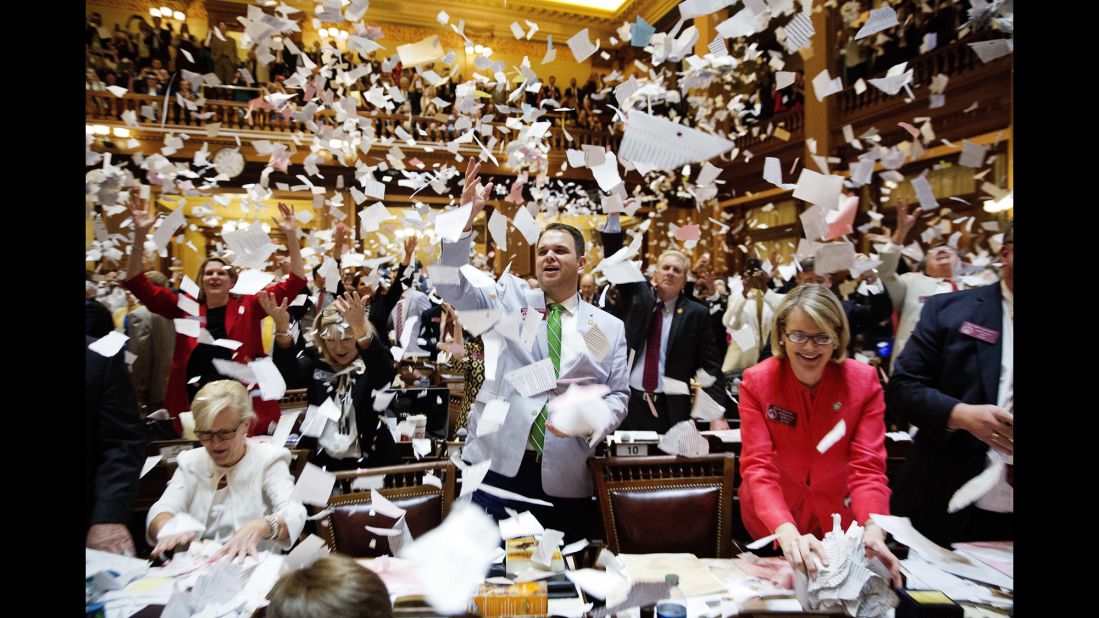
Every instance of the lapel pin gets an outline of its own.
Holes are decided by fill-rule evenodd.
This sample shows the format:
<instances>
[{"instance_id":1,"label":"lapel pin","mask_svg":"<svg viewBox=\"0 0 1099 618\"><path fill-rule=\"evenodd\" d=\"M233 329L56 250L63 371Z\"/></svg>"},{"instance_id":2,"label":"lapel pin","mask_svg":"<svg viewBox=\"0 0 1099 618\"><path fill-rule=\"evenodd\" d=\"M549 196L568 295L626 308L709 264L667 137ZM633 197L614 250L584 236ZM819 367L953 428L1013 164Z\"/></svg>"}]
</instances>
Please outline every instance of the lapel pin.
<instances>
[{"instance_id":1,"label":"lapel pin","mask_svg":"<svg viewBox=\"0 0 1099 618\"><path fill-rule=\"evenodd\" d=\"M841 408L841 403L839 402L834 402L832 405L833 410L838 412Z\"/></svg>"},{"instance_id":2,"label":"lapel pin","mask_svg":"<svg viewBox=\"0 0 1099 618\"><path fill-rule=\"evenodd\" d=\"M683 309L682 308L678 308L677 310L677 314L681 314L683 313Z\"/></svg>"}]
</instances>

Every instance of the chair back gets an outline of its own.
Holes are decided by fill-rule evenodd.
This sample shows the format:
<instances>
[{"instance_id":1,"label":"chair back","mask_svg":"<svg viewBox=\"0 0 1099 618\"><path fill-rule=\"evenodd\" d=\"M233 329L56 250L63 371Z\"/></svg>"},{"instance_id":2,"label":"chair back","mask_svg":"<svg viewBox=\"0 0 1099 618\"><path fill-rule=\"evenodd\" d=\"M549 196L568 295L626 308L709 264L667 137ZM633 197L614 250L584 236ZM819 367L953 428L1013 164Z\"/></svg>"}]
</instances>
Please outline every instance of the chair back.
<instances>
[{"instance_id":1,"label":"chair back","mask_svg":"<svg viewBox=\"0 0 1099 618\"><path fill-rule=\"evenodd\" d=\"M388 537L370 532L364 527L393 528L398 520L378 513L371 514L372 495L367 486L378 487L378 492L397 506L406 510L405 520L414 539L440 525L454 502L457 470L449 460L423 463L338 472L336 487L341 493L330 498L326 508L331 512L318 522L318 532L331 550L356 558L375 557L389 554ZM441 487L423 483L424 476L428 471L441 481ZM321 510L314 507L309 507L313 514Z\"/></svg>"},{"instance_id":2,"label":"chair back","mask_svg":"<svg viewBox=\"0 0 1099 618\"><path fill-rule=\"evenodd\" d=\"M588 461L595 487L608 547L614 553L691 553L701 558L724 558L732 556L731 525L734 492L735 458L730 452L690 458L670 456L609 458L593 458Z\"/></svg>"}]
</instances>

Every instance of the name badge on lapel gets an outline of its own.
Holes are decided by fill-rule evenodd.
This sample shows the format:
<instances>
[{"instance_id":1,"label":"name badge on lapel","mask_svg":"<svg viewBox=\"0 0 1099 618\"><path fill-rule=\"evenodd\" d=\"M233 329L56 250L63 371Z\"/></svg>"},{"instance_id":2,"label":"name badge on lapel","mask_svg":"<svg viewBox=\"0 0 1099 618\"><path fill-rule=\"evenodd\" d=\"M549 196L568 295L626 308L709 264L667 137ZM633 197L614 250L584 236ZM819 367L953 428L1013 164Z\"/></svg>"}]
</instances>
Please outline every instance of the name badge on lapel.
<instances>
[{"instance_id":1,"label":"name badge on lapel","mask_svg":"<svg viewBox=\"0 0 1099 618\"><path fill-rule=\"evenodd\" d=\"M797 418L797 413L778 407L770 403L766 412L766 419L791 426L796 426Z\"/></svg>"},{"instance_id":2,"label":"name badge on lapel","mask_svg":"<svg viewBox=\"0 0 1099 618\"><path fill-rule=\"evenodd\" d=\"M1000 335L999 331L994 330L983 327L966 320L959 329L962 334L973 337L990 344L995 344Z\"/></svg>"}]
</instances>

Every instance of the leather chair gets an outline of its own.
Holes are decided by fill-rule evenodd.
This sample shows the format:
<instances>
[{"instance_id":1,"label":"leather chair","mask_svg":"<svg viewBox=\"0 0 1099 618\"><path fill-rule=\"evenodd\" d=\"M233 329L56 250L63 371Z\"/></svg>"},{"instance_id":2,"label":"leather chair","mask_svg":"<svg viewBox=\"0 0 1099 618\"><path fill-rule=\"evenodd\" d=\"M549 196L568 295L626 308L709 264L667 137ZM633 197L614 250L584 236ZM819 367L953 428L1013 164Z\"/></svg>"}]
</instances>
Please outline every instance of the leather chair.
<instances>
[{"instance_id":1,"label":"leather chair","mask_svg":"<svg viewBox=\"0 0 1099 618\"><path fill-rule=\"evenodd\" d=\"M317 531L331 550L353 557L375 557L389 554L388 538L368 531L364 527L392 528L397 520L378 513L371 515L369 506L372 500L370 490L351 489L358 479L370 479L384 484L378 492L397 506L406 510L405 519L413 538L417 538L439 525L448 514L455 497L457 471L453 463L444 461L336 472L337 488L344 493L330 497L326 509L331 511L318 522ZM423 484L424 472L431 472L441 480L442 488ZM310 506L311 515L322 510Z\"/></svg>"},{"instance_id":2,"label":"leather chair","mask_svg":"<svg viewBox=\"0 0 1099 618\"><path fill-rule=\"evenodd\" d=\"M609 549L616 553L692 553L699 557L732 557L731 524L733 513L735 462L733 454L724 453L694 458L668 456L611 458L594 458L587 461L593 478Z\"/></svg>"}]
</instances>

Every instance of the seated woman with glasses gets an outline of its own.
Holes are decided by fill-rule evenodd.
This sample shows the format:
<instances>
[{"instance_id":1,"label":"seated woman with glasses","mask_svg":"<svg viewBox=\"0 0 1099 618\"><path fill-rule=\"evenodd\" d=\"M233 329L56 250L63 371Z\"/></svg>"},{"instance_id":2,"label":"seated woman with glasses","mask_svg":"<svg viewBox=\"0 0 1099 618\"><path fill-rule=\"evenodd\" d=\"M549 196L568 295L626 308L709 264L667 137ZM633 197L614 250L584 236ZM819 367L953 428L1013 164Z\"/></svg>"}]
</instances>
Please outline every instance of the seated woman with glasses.
<instances>
[{"instance_id":1,"label":"seated woman with glasses","mask_svg":"<svg viewBox=\"0 0 1099 618\"><path fill-rule=\"evenodd\" d=\"M160 499L150 508L147 520L147 534L150 545L156 542L151 557L187 544L196 539L216 539L226 544L213 557L243 558L257 553L257 549L290 549L304 527L306 512L302 502L290 499L295 483L289 468L291 453L283 447L255 442L246 437L247 426L256 419L247 389L238 381L222 380L209 383L196 394L192 407L197 435L204 447L183 452L178 457L178 467Z\"/></svg>"},{"instance_id":2,"label":"seated woman with glasses","mask_svg":"<svg viewBox=\"0 0 1099 618\"><path fill-rule=\"evenodd\" d=\"M345 293L316 316L311 336L312 345L304 348L289 336L290 322L285 299L277 305L273 296L261 292L258 297L265 310L275 321L276 337L272 355L289 388L306 388L309 406L335 406L339 420L323 419L323 427L311 436L303 435L297 447L310 450L310 462L331 471L401 464L402 460L391 433L374 405L374 391L387 389L395 375L392 353L376 333L367 313L368 297L360 296L358 292Z\"/></svg>"},{"instance_id":3,"label":"seated woman with glasses","mask_svg":"<svg viewBox=\"0 0 1099 618\"><path fill-rule=\"evenodd\" d=\"M776 534L783 554L794 568L813 575L817 569L810 554L815 553L825 565L828 561L819 538L832 528L832 513L840 513L844 531L854 521L865 527L864 537L868 556L877 556L891 573L895 586L901 586L898 561L885 545L885 532L870 520L870 514L889 514L890 491L885 471L886 458L883 392L873 367L845 358L850 331L840 300L827 288L818 284L805 284L795 287L777 307L770 336L775 355L745 371L740 388L740 408L742 442L740 499L743 523L754 539Z\"/></svg>"}]
</instances>

